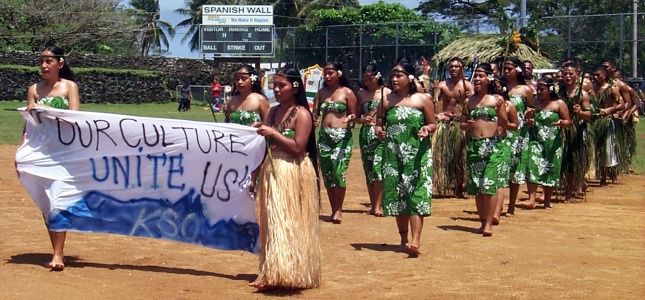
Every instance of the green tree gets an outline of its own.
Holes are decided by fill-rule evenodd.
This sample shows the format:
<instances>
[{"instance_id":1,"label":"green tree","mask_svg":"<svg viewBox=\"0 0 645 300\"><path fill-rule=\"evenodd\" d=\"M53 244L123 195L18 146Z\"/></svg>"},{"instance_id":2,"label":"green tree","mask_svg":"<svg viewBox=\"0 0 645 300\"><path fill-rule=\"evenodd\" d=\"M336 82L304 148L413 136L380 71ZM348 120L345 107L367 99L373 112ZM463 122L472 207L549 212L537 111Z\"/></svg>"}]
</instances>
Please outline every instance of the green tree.
<instances>
[{"instance_id":1,"label":"green tree","mask_svg":"<svg viewBox=\"0 0 645 300\"><path fill-rule=\"evenodd\" d=\"M177 28L182 27L188 29L182 38L181 43L189 41L190 51L198 51L200 48L200 35L199 30L202 23L202 5L233 5L239 2L236 0L186 0L186 8L180 8L175 11L188 17L176 25Z\"/></svg>"},{"instance_id":2,"label":"green tree","mask_svg":"<svg viewBox=\"0 0 645 300\"><path fill-rule=\"evenodd\" d=\"M160 9L158 0L131 0L130 5L132 8L128 10L140 28L139 39L139 43L141 50L141 56L148 56L151 49L163 52L164 51L163 46L167 50L169 46L168 37L173 38L175 34L175 31L172 25L168 22L160 19Z\"/></svg>"},{"instance_id":3,"label":"green tree","mask_svg":"<svg viewBox=\"0 0 645 300\"><path fill-rule=\"evenodd\" d=\"M123 10L119 0L3 0L0 5L0 47L6 49L39 51L47 44L55 44L67 50L85 53L105 53L128 54L135 48L132 42L134 34L133 25L128 16Z\"/></svg>"}]
</instances>

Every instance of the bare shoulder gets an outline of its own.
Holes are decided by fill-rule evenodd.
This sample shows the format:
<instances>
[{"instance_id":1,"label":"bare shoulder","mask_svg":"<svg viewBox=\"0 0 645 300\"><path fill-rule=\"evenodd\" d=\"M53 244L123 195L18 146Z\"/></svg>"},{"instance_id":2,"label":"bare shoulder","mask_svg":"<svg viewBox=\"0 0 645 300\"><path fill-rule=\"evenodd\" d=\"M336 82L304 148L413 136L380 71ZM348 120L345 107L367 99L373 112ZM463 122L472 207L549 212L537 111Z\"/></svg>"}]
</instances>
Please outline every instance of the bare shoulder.
<instances>
[{"instance_id":1,"label":"bare shoulder","mask_svg":"<svg viewBox=\"0 0 645 300\"><path fill-rule=\"evenodd\" d=\"M78 90L78 86L76 82L69 80L65 79L61 79L61 81L65 87L69 90L74 90L72 89Z\"/></svg>"}]
</instances>

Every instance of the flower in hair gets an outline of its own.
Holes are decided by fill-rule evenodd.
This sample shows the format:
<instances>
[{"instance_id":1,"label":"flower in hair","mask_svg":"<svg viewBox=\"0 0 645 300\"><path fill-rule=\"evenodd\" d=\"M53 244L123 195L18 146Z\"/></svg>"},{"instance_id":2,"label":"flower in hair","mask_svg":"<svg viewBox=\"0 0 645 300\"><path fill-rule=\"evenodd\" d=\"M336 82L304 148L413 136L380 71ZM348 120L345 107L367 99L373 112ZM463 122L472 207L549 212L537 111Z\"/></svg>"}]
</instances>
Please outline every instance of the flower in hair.
<instances>
[{"instance_id":1,"label":"flower in hair","mask_svg":"<svg viewBox=\"0 0 645 300\"><path fill-rule=\"evenodd\" d=\"M487 76L487 79L491 82L493 82L495 80L494 75L490 74Z\"/></svg>"},{"instance_id":2,"label":"flower in hair","mask_svg":"<svg viewBox=\"0 0 645 300\"><path fill-rule=\"evenodd\" d=\"M340 78L343 74L343 72L339 70L337 71L339 76Z\"/></svg>"},{"instance_id":3,"label":"flower in hair","mask_svg":"<svg viewBox=\"0 0 645 300\"><path fill-rule=\"evenodd\" d=\"M409 80L414 80L415 76L414 78L414 75L410 75L412 74L408 75Z\"/></svg>"},{"instance_id":4,"label":"flower in hair","mask_svg":"<svg viewBox=\"0 0 645 300\"><path fill-rule=\"evenodd\" d=\"M65 61L66 60L62 57L60 57L59 60L61 63Z\"/></svg>"},{"instance_id":5,"label":"flower in hair","mask_svg":"<svg viewBox=\"0 0 645 300\"><path fill-rule=\"evenodd\" d=\"M522 71L521 67L517 66L516 66L515 70L519 73L522 73Z\"/></svg>"},{"instance_id":6,"label":"flower in hair","mask_svg":"<svg viewBox=\"0 0 645 300\"><path fill-rule=\"evenodd\" d=\"M552 93L555 89L553 85L552 84L549 88L549 89Z\"/></svg>"},{"instance_id":7,"label":"flower in hair","mask_svg":"<svg viewBox=\"0 0 645 300\"><path fill-rule=\"evenodd\" d=\"M375 76L376 79L380 79L382 76L380 72L377 72Z\"/></svg>"},{"instance_id":8,"label":"flower in hair","mask_svg":"<svg viewBox=\"0 0 645 300\"><path fill-rule=\"evenodd\" d=\"M502 92L506 92L507 90L507 88L506 87L502 87Z\"/></svg>"},{"instance_id":9,"label":"flower in hair","mask_svg":"<svg viewBox=\"0 0 645 300\"><path fill-rule=\"evenodd\" d=\"M299 86L299 82L298 81L294 81L292 84L294 88L298 88Z\"/></svg>"},{"instance_id":10,"label":"flower in hair","mask_svg":"<svg viewBox=\"0 0 645 300\"><path fill-rule=\"evenodd\" d=\"M253 74L249 76L251 77L250 78L252 82L256 82L258 78L258 76L254 74Z\"/></svg>"}]
</instances>

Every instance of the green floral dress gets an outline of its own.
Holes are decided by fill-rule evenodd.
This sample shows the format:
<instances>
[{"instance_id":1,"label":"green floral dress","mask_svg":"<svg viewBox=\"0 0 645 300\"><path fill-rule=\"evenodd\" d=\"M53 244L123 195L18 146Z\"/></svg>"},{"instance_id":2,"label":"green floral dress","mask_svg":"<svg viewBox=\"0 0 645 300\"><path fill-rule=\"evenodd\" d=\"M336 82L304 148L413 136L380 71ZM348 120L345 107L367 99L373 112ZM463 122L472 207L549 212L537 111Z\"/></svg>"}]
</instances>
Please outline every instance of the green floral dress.
<instances>
[{"instance_id":1,"label":"green floral dress","mask_svg":"<svg viewBox=\"0 0 645 300\"><path fill-rule=\"evenodd\" d=\"M562 131L560 127L551 125L561 119L558 113L548 110L541 110L534 115L535 125L530 131L529 153L530 157L528 164L529 177L527 181L549 187L557 187L559 183L562 160L563 148L563 142Z\"/></svg>"},{"instance_id":2,"label":"green floral dress","mask_svg":"<svg viewBox=\"0 0 645 300\"><path fill-rule=\"evenodd\" d=\"M42 105L46 105L54 108L61 109L68 109L68 107L69 103L67 98L66 97L58 96L51 96L47 97L44 97L37 100L36 103Z\"/></svg>"},{"instance_id":3,"label":"green floral dress","mask_svg":"<svg viewBox=\"0 0 645 300\"><path fill-rule=\"evenodd\" d=\"M361 154L361 158L366 179L368 185L372 184L376 181L381 181L382 179L381 172L382 154L382 144L378 139L375 132L375 125L362 125L359 134L359 142ZM372 100L363 104L363 115L375 110L379 102L378 100Z\"/></svg>"},{"instance_id":4,"label":"green floral dress","mask_svg":"<svg viewBox=\"0 0 645 300\"><path fill-rule=\"evenodd\" d=\"M498 188L502 187L505 181L499 178L509 174L504 170L508 168L507 161L504 157L505 153L503 143L506 138L500 137L490 137L480 139L472 138L468 141L466 162L468 171L467 192L472 195L482 194L483 195L495 195ZM493 107L486 106L484 107L477 107L470 112L473 119L481 118L490 121L498 121L497 115Z\"/></svg>"},{"instance_id":5,"label":"green floral dress","mask_svg":"<svg viewBox=\"0 0 645 300\"><path fill-rule=\"evenodd\" d=\"M256 111L237 110L237 111L232 112L229 117L230 117L230 122L233 123L237 124L250 126L252 124L256 122L262 122L262 119L259 113L255 112Z\"/></svg>"},{"instance_id":6,"label":"green floral dress","mask_svg":"<svg viewBox=\"0 0 645 300\"><path fill-rule=\"evenodd\" d=\"M519 184L524 184L526 181L528 154L528 129L525 125L524 111L526 110L526 98L520 95L514 94L509 96L509 100L513 103L517 110L518 116L518 129L514 131L510 131L507 133L511 148L510 170L509 177L510 183Z\"/></svg>"},{"instance_id":7,"label":"green floral dress","mask_svg":"<svg viewBox=\"0 0 645 300\"><path fill-rule=\"evenodd\" d=\"M353 145L352 133L350 129L346 128L340 128L322 127L319 132L318 141L319 161L323 179L326 188L337 186L342 187L346 187L346 172L351 158ZM321 104L321 112L336 112L340 113L348 111L347 105L344 103L327 101Z\"/></svg>"},{"instance_id":8,"label":"green floral dress","mask_svg":"<svg viewBox=\"0 0 645 300\"><path fill-rule=\"evenodd\" d=\"M416 108L401 106L394 106L386 112L386 138L383 144L383 207L385 216L412 215L430 216L431 212L432 190L432 160L431 137L419 138L418 134L421 127L425 125L425 120L423 112Z\"/></svg>"}]
</instances>

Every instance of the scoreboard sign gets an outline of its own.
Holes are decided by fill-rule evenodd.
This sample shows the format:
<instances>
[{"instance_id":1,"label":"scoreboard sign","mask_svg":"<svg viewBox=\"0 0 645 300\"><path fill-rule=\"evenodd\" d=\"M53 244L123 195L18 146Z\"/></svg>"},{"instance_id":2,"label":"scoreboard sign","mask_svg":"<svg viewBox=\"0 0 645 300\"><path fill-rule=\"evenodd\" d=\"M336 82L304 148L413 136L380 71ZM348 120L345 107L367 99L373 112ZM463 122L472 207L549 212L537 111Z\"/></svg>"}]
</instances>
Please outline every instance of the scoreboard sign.
<instances>
[{"instance_id":1,"label":"scoreboard sign","mask_svg":"<svg viewBox=\"0 0 645 300\"><path fill-rule=\"evenodd\" d=\"M219 54L245 56L274 56L273 45L274 25L262 26L216 26L202 25L200 29L201 39L201 51L205 54Z\"/></svg>"},{"instance_id":2,"label":"scoreboard sign","mask_svg":"<svg viewBox=\"0 0 645 300\"><path fill-rule=\"evenodd\" d=\"M230 56L274 56L273 45L274 28L273 23L273 6L269 5L202 5L202 24L200 30L201 52L205 54L212 54Z\"/></svg>"}]
</instances>

